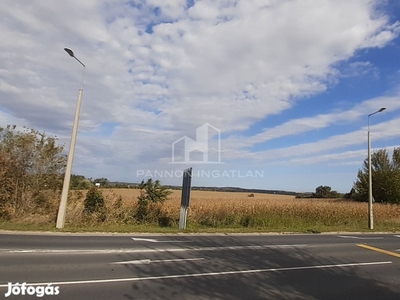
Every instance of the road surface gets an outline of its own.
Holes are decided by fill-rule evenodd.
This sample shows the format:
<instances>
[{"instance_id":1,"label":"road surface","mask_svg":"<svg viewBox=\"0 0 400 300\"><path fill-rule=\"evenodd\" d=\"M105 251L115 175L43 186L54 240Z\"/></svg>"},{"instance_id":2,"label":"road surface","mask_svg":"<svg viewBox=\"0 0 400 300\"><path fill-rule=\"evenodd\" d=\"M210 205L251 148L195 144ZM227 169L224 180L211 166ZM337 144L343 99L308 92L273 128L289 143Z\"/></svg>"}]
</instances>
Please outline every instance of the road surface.
<instances>
[{"instance_id":1,"label":"road surface","mask_svg":"<svg viewBox=\"0 0 400 300\"><path fill-rule=\"evenodd\" d=\"M151 235L123 234L119 235L53 234L17 234L5 233L0 235L0 299L38 299L38 294L27 295L27 286L31 294L39 287L39 292L50 286L49 295L44 294L41 299L270 299L331 299L400 300L400 234L345 234L266 235ZM20 295L10 294L9 285L13 285L20 284L13 290ZM21 283L26 283L24 296L21 287Z\"/></svg>"}]
</instances>

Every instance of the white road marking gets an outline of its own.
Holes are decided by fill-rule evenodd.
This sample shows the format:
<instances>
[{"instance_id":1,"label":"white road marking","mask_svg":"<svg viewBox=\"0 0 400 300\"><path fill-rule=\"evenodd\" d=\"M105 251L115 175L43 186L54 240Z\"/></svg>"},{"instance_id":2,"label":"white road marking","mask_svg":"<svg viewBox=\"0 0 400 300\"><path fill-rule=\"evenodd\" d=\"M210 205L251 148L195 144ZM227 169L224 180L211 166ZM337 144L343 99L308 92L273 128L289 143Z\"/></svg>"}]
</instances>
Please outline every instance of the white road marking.
<instances>
[{"instance_id":1,"label":"white road marking","mask_svg":"<svg viewBox=\"0 0 400 300\"><path fill-rule=\"evenodd\" d=\"M292 245L271 245L249 246L238 246L216 247L200 247L178 248L152 249L106 249L71 249L67 250L61 249L28 249L22 250L4 249L0 249L0 253L39 253L66 254L102 254L125 253L150 253L173 252L205 251L233 250L239 250L248 249L252 250L269 249L281 249L292 248L307 247L307 244L294 244Z\"/></svg>"},{"instance_id":2,"label":"white road marking","mask_svg":"<svg viewBox=\"0 0 400 300\"><path fill-rule=\"evenodd\" d=\"M142 241L154 243L184 243L193 242L191 241L187 241L171 240L158 240L154 239L138 238L130 238L134 241Z\"/></svg>"},{"instance_id":3,"label":"white road marking","mask_svg":"<svg viewBox=\"0 0 400 300\"><path fill-rule=\"evenodd\" d=\"M157 276L141 277L119 278L108 279L86 280L66 281L62 281L56 282L52 281L53 286L64 285L94 284L106 283L125 282L145 281L150 280L157 280L168 279L185 278L202 277L221 276L225 275L248 274L274 272L293 271L300 270L321 269L325 269L366 266L392 264L392 261L382 261L378 262L372 262L356 263L340 264L320 265L308 266L292 267L288 267L265 269L236 270L228 271L200 273L169 275ZM48 281L44 283L27 283L27 285L34 286L40 286L47 285ZM8 287L8 284L0 284L0 288Z\"/></svg>"},{"instance_id":4,"label":"white road marking","mask_svg":"<svg viewBox=\"0 0 400 300\"><path fill-rule=\"evenodd\" d=\"M368 240L372 240L383 239L383 237L365 237L349 236L336 236L340 238L353 239L357 239Z\"/></svg>"},{"instance_id":5,"label":"white road marking","mask_svg":"<svg viewBox=\"0 0 400 300\"><path fill-rule=\"evenodd\" d=\"M400 238L400 235L394 235L392 236Z\"/></svg>"},{"instance_id":6,"label":"white road marking","mask_svg":"<svg viewBox=\"0 0 400 300\"><path fill-rule=\"evenodd\" d=\"M157 242L157 240L153 239L138 238L131 238L132 240L137 241L142 241L153 242Z\"/></svg>"},{"instance_id":7,"label":"white road marking","mask_svg":"<svg viewBox=\"0 0 400 300\"><path fill-rule=\"evenodd\" d=\"M205 260L203 259L205 258L190 258L186 259L172 259L154 260L149 259L135 260L130 261L114 262L110 264L148 264L153 263L172 262L191 261Z\"/></svg>"}]
</instances>

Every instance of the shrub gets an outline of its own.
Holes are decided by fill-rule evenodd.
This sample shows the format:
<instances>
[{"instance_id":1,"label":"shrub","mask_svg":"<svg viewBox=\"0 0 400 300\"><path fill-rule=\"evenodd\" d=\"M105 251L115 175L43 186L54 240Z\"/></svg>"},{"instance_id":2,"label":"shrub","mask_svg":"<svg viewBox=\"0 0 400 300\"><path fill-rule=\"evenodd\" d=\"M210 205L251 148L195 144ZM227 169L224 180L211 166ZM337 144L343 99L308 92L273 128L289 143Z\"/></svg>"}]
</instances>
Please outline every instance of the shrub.
<instances>
[{"instance_id":1,"label":"shrub","mask_svg":"<svg viewBox=\"0 0 400 300\"><path fill-rule=\"evenodd\" d=\"M136 219L140 222L153 222L159 219L161 210L159 206L154 205L158 203L163 204L171 193L170 189L166 186L162 186L159 180L154 181L150 178L145 183L143 180L139 186L140 190L140 194L137 199L138 199L137 206Z\"/></svg>"},{"instance_id":2,"label":"shrub","mask_svg":"<svg viewBox=\"0 0 400 300\"><path fill-rule=\"evenodd\" d=\"M100 212L104 207L104 197L101 191L97 188L93 186L89 190L86 196L84 203L84 211L85 213L92 214L96 212Z\"/></svg>"}]
</instances>

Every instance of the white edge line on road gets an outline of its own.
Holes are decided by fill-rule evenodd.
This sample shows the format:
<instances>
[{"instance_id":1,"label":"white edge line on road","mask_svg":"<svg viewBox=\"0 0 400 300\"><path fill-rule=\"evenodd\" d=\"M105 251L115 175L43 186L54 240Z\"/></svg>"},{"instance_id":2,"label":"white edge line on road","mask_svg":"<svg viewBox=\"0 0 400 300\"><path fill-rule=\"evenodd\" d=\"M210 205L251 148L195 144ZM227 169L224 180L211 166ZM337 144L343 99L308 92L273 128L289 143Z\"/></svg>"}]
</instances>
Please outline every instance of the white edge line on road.
<instances>
[{"instance_id":1,"label":"white edge line on road","mask_svg":"<svg viewBox=\"0 0 400 300\"><path fill-rule=\"evenodd\" d=\"M383 239L383 237L365 237L349 236L336 236L340 238L351 239L357 239L368 240L372 240Z\"/></svg>"},{"instance_id":2,"label":"white edge line on road","mask_svg":"<svg viewBox=\"0 0 400 300\"><path fill-rule=\"evenodd\" d=\"M289 267L266 269L235 270L233 271L211 272L205 273L183 274L158 276L142 277L121 278L109 279L87 280L68 281L52 282L53 286L64 285L92 284L108 283L125 282L130 282L152 280L172 279L214 276L245 274L257 273L274 272L290 271L301 270L318 269L335 268L354 267L365 266L377 265L392 264L392 261L382 261L380 262L370 262L358 263L338 264L322 265L312 266ZM34 286L40 286L47 285L49 282L41 283L27 283L27 285ZM8 284L0 284L0 288L8 287Z\"/></svg>"},{"instance_id":3,"label":"white edge line on road","mask_svg":"<svg viewBox=\"0 0 400 300\"><path fill-rule=\"evenodd\" d=\"M238 246L216 247L200 247L178 248L152 249L72 249L68 250L60 249L61 250L53 249L32 249L20 250L4 249L0 249L0 253L31 253L72 254L101 254L124 253L149 253L172 252L204 251L232 250L238 250L249 249L253 250L266 249L273 249L296 248L309 246L306 244L294 244L292 245L271 245L249 246Z\"/></svg>"},{"instance_id":4,"label":"white edge line on road","mask_svg":"<svg viewBox=\"0 0 400 300\"><path fill-rule=\"evenodd\" d=\"M191 261L205 260L203 259L205 258L190 258L186 259L171 259L157 260L145 259L128 261L114 262L109 264L148 264L153 263L172 262Z\"/></svg>"}]
</instances>

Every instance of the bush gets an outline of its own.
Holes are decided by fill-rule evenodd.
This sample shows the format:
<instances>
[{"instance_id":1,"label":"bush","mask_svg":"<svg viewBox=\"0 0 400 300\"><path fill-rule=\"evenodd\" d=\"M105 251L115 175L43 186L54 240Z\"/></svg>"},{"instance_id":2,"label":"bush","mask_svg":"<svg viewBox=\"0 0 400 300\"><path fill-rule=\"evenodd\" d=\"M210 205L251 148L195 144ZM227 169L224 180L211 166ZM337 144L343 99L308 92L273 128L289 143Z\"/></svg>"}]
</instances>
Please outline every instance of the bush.
<instances>
[{"instance_id":1,"label":"bush","mask_svg":"<svg viewBox=\"0 0 400 300\"><path fill-rule=\"evenodd\" d=\"M100 190L99 189L95 187L91 187L88 192L85 199L84 204L84 212L90 214L91 214L102 211L104 207L104 197Z\"/></svg>"},{"instance_id":2,"label":"bush","mask_svg":"<svg viewBox=\"0 0 400 300\"><path fill-rule=\"evenodd\" d=\"M157 204L161 204L165 202L165 201L171 193L170 189L166 186L162 186L159 180L154 181L150 178L145 183L143 180L139 186L140 190L140 194L138 197L136 216L137 221L141 223L148 223L155 222L156 220L160 221L158 217L165 217L161 215L161 208ZM161 222L165 224L165 220Z\"/></svg>"}]
</instances>

